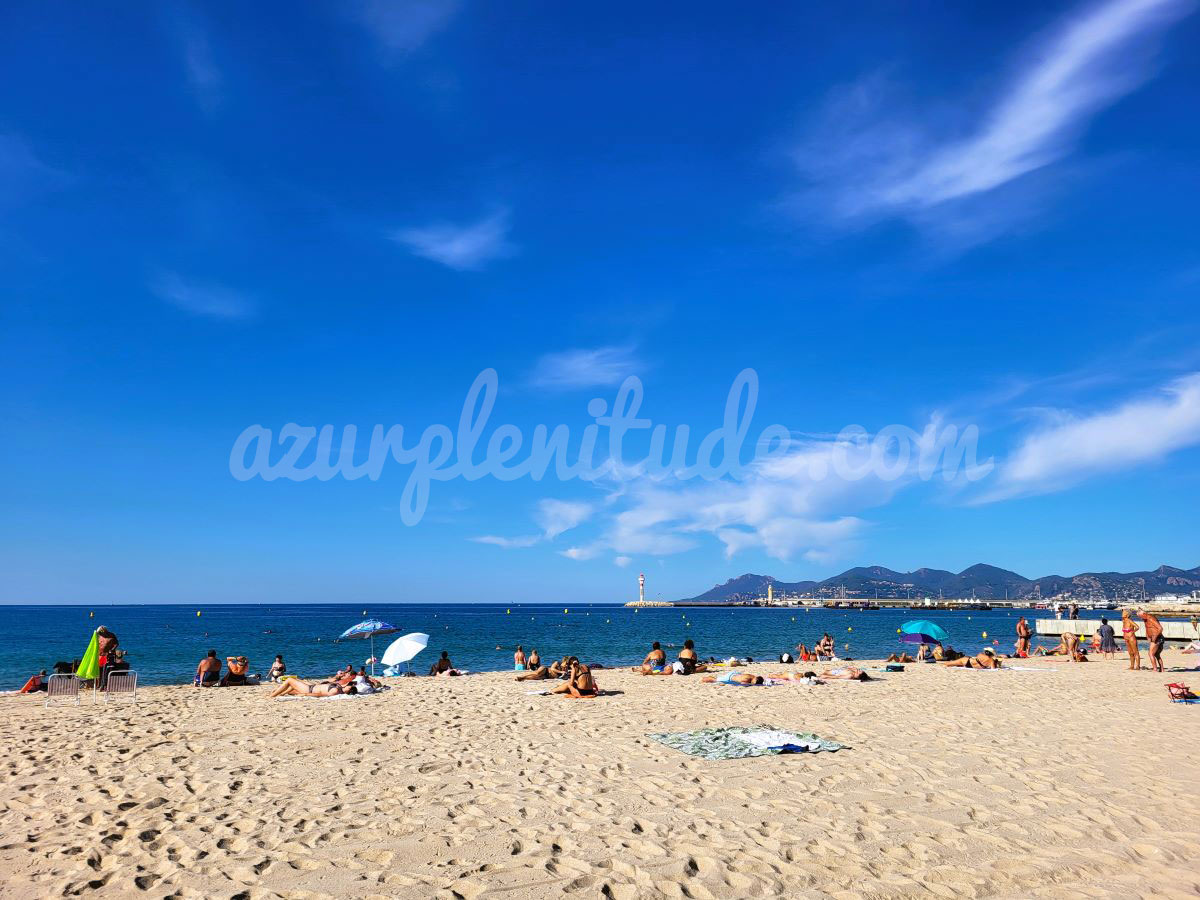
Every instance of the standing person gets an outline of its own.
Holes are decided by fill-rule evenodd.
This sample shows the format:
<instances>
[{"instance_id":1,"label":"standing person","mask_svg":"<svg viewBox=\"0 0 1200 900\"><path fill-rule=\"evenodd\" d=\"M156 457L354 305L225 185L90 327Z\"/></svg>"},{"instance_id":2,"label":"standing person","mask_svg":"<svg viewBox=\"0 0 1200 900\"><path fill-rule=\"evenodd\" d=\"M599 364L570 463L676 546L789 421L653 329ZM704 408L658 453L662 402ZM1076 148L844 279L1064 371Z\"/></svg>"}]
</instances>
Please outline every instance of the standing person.
<instances>
[{"instance_id":1,"label":"standing person","mask_svg":"<svg viewBox=\"0 0 1200 900\"><path fill-rule=\"evenodd\" d=\"M1161 672L1165 671L1161 656L1165 642L1162 626L1156 616L1141 609L1138 613L1144 624L1149 647L1149 657L1152 671Z\"/></svg>"},{"instance_id":2,"label":"standing person","mask_svg":"<svg viewBox=\"0 0 1200 900\"><path fill-rule=\"evenodd\" d=\"M1022 616L1018 620L1016 625L1017 641L1017 655L1021 657L1027 657L1029 653L1032 634L1032 630L1027 621L1026 617Z\"/></svg>"},{"instance_id":3,"label":"standing person","mask_svg":"<svg viewBox=\"0 0 1200 900\"><path fill-rule=\"evenodd\" d=\"M1130 662L1129 670L1138 670L1142 669L1140 653L1137 640L1137 624L1132 620L1130 610L1122 609L1122 631L1126 644Z\"/></svg>"},{"instance_id":4,"label":"standing person","mask_svg":"<svg viewBox=\"0 0 1200 900\"><path fill-rule=\"evenodd\" d=\"M514 654L514 669L517 671L523 671L526 669L527 661L522 645L518 645Z\"/></svg>"},{"instance_id":5,"label":"standing person","mask_svg":"<svg viewBox=\"0 0 1200 900\"><path fill-rule=\"evenodd\" d=\"M1115 632L1112 626L1108 622L1107 618L1102 617L1100 626L1098 627L1097 632L1100 640L1099 649L1104 656L1109 659L1115 658L1117 647L1115 640Z\"/></svg>"},{"instance_id":6,"label":"standing person","mask_svg":"<svg viewBox=\"0 0 1200 900\"><path fill-rule=\"evenodd\" d=\"M1072 620L1079 620L1079 609L1078 604L1072 603L1069 608L1069 618Z\"/></svg>"}]
</instances>

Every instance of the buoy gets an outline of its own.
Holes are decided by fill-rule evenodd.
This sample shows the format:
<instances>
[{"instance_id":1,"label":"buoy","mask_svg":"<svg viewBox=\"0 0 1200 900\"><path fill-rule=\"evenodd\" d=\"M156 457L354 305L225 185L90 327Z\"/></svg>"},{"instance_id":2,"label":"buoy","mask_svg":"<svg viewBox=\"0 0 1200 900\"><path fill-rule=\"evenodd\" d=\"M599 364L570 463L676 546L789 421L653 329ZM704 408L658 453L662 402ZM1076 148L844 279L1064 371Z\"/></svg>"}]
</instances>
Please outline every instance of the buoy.
<instances>
[{"instance_id":1,"label":"buoy","mask_svg":"<svg viewBox=\"0 0 1200 900\"><path fill-rule=\"evenodd\" d=\"M197 610L196 615L198 617L202 616L201 615L201 611Z\"/></svg>"},{"instance_id":2,"label":"buoy","mask_svg":"<svg viewBox=\"0 0 1200 900\"><path fill-rule=\"evenodd\" d=\"M366 616L367 614L367 610L363 610L363 616Z\"/></svg>"},{"instance_id":3,"label":"buoy","mask_svg":"<svg viewBox=\"0 0 1200 900\"><path fill-rule=\"evenodd\" d=\"M94 616L94 611L90 612L89 613L89 618L93 618Z\"/></svg>"},{"instance_id":4,"label":"buoy","mask_svg":"<svg viewBox=\"0 0 1200 900\"><path fill-rule=\"evenodd\" d=\"M506 609L506 614L511 614L511 609Z\"/></svg>"},{"instance_id":5,"label":"buoy","mask_svg":"<svg viewBox=\"0 0 1200 900\"><path fill-rule=\"evenodd\" d=\"M569 609L568 608L564 608L564 614L568 614L569 613Z\"/></svg>"},{"instance_id":6,"label":"buoy","mask_svg":"<svg viewBox=\"0 0 1200 900\"><path fill-rule=\"evenodd\" d=\"M899 628L897 628L896 631L897 634L901 634L902 632L903 631Z\"/></svg>"},{"instance_id":7,"label":"buoy","mask_svg":"<svg viewBox=\"0 0 1200 900\"><path fill-rule=\"evenodd\" d=\"M985 631L983 632L982 633L982 637L986 639L988 636L987 632Z\"/></svg>"},{"instance_id":8,"label":"buoy","mask_svg":"<svg viewBox=\"0 0 1200 900\"><path fill-rule=\"evenodd\" d=\"M847 642L845 645L844 643L844 649L849 650L850 646Z\"/></svg>"},{"instance_id":9,"label":"buoy","mask_svg":"<svg viewBox=\"0 0 1200 900\"><path fill-rule=\"evenodd\" d=\"M848 627L847 631L850 632L854 631L853 630L852 627Z\"/></svg>"}]
</instances>

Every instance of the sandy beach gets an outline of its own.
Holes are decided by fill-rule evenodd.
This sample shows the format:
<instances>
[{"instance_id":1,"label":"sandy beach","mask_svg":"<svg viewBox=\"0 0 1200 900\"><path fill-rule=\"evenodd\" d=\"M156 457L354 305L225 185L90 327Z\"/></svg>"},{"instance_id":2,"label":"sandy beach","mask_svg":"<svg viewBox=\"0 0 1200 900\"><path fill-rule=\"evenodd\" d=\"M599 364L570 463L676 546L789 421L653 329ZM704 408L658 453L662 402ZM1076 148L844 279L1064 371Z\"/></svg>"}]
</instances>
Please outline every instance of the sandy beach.
<instances>
[{"instance_id":1,"label":"sandy beach","mask_svg":"<svg viewBox=\"0 0 1200 900\"><path fill-rule=\"evenodd\" d=\"M0 860L5 896L288 897L871 897L1195 897L1200 885L1200 706L1169 704L1163 682L1200 679L1191 673L1130 673L1121 660L1080 665L1037 659L1024 671L978 672L914 665L874 682L742 689L702 683L698 677L644 678L625 672L598 672L601 688L619 692L590 702L526 694L536 688L499 673L452 679L394 679L384 695L350 699L268 699L266 687L197 690L186 687L145 688L135 703L51 707L25 696L1 699L5 728ZM849 745L840 752L716 761L692 758L646 738L647 733L755 723L811 732ZM1168 650L1168 666L1191 659Z\"/></svg>"}]
</instances>

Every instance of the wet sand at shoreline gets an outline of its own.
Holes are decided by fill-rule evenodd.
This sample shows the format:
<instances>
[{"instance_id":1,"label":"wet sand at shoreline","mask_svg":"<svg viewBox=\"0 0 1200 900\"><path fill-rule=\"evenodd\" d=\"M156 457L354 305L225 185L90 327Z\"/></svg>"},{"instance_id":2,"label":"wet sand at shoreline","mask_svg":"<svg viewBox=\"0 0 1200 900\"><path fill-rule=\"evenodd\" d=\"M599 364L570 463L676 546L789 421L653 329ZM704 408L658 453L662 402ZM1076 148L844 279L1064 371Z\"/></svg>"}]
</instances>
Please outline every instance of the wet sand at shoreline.
<instances>
[{"instance_id":1,"label":"wet sand at shoreline","mask_svg":"<svg viewBox=\"0 0 1200 900\"><path fill-rule=\"evenodd\" d=\"M6 731L0 804L0 870L5 896L286 897L755 897L760 896L911 897L1197 896L1200 879L1200 707L1168 703L1164 682L1182 680L1200 689L1200 673L1131 673L1120 660L1077 665L1041 658L1020 663L1034 671L981 672L915 665L874 682L742 689L702 683L698 677L642 678L627 672L597 671L602 689L619 692L590 702L526 694L542 684L517 684L509 672L450 679L391 679L392 691L365 698L269 700L267 687L197 690L187 687L143 688L136 703L44 707L31 697L0 697ZM808 732L849 745L841 752L711 761L689 757L646 738L646 733L755 723ZM1167 665L1189 664L1193 658L1168 650ZM745 670L764 674L782 667L764 663Z\"/></svg>"}]
</instances>

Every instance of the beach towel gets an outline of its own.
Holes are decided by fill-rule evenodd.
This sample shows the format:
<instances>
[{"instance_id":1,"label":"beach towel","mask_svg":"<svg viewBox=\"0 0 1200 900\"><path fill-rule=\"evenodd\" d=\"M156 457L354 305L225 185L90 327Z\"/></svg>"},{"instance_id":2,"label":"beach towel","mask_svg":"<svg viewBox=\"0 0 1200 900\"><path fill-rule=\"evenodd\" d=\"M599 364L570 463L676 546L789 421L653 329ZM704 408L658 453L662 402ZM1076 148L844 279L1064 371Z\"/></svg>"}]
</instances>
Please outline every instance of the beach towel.
<instances>
[{"instance_id":1,"label":"beach towel","mask_svg":"<svg viewBox=\"0 0 1200 900\"><path fill-rule=\"evenodd\" d=\"M725 760L791 753L836 752L845 746L839 743L818 738L815 734L781 730L769 725L749 726L736 726L709 728L683 733L655 733L646 735L656 741L686 754L710 760Z\"/></svg>"}]
</instances>

